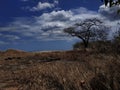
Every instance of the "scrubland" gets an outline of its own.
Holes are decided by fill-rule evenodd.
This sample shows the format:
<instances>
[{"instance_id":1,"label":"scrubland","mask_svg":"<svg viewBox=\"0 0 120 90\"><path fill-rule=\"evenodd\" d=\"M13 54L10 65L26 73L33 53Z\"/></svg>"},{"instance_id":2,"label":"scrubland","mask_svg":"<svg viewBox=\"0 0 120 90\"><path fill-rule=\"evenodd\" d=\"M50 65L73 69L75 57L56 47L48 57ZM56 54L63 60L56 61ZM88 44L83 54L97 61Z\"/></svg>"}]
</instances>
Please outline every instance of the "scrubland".
<instances>
[{"instance_id":1,"label":"scrubland","mask_svg":"<svg viewBox=\"0 0 120 90\"><path fill-rule=\"evenodd\" d=\"M5 51L1 51L0 54L0 90L120 90L120 56L119 54L107 53L100 53L90 50L86 51L82 50L60 51L46 52L27 52L15 50L9 50Z\"/></svg>"}]
</instances>

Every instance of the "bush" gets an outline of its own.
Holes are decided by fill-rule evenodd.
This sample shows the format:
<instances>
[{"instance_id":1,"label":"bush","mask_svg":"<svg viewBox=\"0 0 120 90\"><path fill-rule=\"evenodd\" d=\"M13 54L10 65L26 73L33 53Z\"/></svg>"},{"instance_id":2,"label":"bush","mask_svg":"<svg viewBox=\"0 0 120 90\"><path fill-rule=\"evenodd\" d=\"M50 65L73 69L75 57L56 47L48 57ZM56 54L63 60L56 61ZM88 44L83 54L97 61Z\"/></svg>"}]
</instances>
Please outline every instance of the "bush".
<instances>
[{"instance_id":1,"label":"bush","mask_svg":"<svg viewBox=\"0 0 120 90\"><path fill-rule=\"evenodd\" d=\"M93 41L95 42L90 42L89 45L88 49L89 48L97 52L104 53L113 51L112 50L112 45L111 41ZM73 47L74 50L84 49L83 43L79 42L78 42L74 44Z\"/></svg>"},{"instance_id":2,"label":"bush","mask_svg":"<svg viewBox=\"0 0 120 90\"><path fill-rule=\"evenodd\" d=\"M75 50L82 49L84 48L84 44L81 42L76 42L73 46L74 51Z\"/></svg>"},{"instance_id":3,"label":"bush","mask_svg":"<svg viewBox=\"0 0 120 90\"><path fill-rule=\"evenodd\" d=\"M90 82L90 87L91 85L92 90L110 90L109 88L110 86L106 84L108 84L106 76L101 73L99 73L94 77L92 78Z\"/></svg>"}]
</instances>

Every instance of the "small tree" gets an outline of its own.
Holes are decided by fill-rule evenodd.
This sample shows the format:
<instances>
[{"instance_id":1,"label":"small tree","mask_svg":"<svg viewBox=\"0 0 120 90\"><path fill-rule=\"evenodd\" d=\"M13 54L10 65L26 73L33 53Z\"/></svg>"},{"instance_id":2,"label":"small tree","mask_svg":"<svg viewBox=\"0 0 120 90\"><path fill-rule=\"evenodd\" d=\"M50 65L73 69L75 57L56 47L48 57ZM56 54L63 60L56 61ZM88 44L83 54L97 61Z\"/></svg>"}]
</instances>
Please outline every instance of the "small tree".
<instances>
[{"instance_id":1,"label":"small tree","mask_svg":"<svg viewBox=\"0 0 120 90\"><path fill-rule=\"evenodd\" d=\"M73 36L77 37L81 39L83 43L85 48L88 48L88 45L90 41L97 40L106 40L107 38L107 31L108 27L105 26L101 20L94 18L92 19L86 19L82 21L79 23L77 23L71 27L66 28L65 27L64 32L70 34L72 36Z\"/></svg>"}]
</instances>

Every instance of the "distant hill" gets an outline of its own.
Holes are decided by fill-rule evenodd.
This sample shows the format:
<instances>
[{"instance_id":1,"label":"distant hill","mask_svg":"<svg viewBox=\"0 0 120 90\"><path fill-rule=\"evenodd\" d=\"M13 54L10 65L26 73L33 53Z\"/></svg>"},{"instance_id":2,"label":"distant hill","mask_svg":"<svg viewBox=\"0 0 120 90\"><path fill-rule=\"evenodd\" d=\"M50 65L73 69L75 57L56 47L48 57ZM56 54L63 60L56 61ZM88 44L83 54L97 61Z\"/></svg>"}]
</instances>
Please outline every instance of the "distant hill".
<instances>
[{"instance_id":1,"label":"distant hill","mask_svg":"<svg viewBox=\"0 0 120 90\"><path fill-rule=\"evenodd\" d=\"M3 52L6 53L25 53L25 51L21 50L9 49Z\"/></svg>"},{"instance_id":2,"label":"distant hill","mask_svg":"<svg viewBox=\"0 0 120 90\"><path fill-rule=\"evenodd\" d=\"M3 57L11 57L24 56L22 57L29 55L31 53L21 50L9 49L5 51L0 51L0 56Z\"/></svg>"}]
</instances>

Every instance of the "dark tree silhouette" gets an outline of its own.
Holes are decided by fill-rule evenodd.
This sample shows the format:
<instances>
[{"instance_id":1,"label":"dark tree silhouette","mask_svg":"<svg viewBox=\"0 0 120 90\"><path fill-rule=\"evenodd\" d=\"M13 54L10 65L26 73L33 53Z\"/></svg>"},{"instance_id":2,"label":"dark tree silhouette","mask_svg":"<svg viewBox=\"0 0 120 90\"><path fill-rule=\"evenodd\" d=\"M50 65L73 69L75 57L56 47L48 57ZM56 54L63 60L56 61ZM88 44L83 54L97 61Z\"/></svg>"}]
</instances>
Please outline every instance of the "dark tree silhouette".
<instances>
[{"instance_id":1,"label":"dark tree silhouette","mask_svg":"<svg viewBox=\"0 0 120 90\"><path fill-rule=\"evenodd\" d=\"M111 7L115 5L119 5L120 4L120 0L102 0L100 1L104 2L104 3L106 7L109 3L110 8Z\"/></svg>"},{"instance_id":2,"label":"dark tree silhouette","mask_svg":"<svg viewBox=\"0 0 120 90\"><path fill-rule=\"evenodd\" d=\"M71 27L66 28L65 27L64 32L70 34L71 36L75 36L81 39L83 43L85 48L88 48L88 45L90 41L97 40L106 40L107 38L107 33L108 35L107 31L108 27L104 25L102 21L98 19L94 18L92 19L86 19L82 21L79 23L77 23Z\"/></svg>"}]
</instances>

